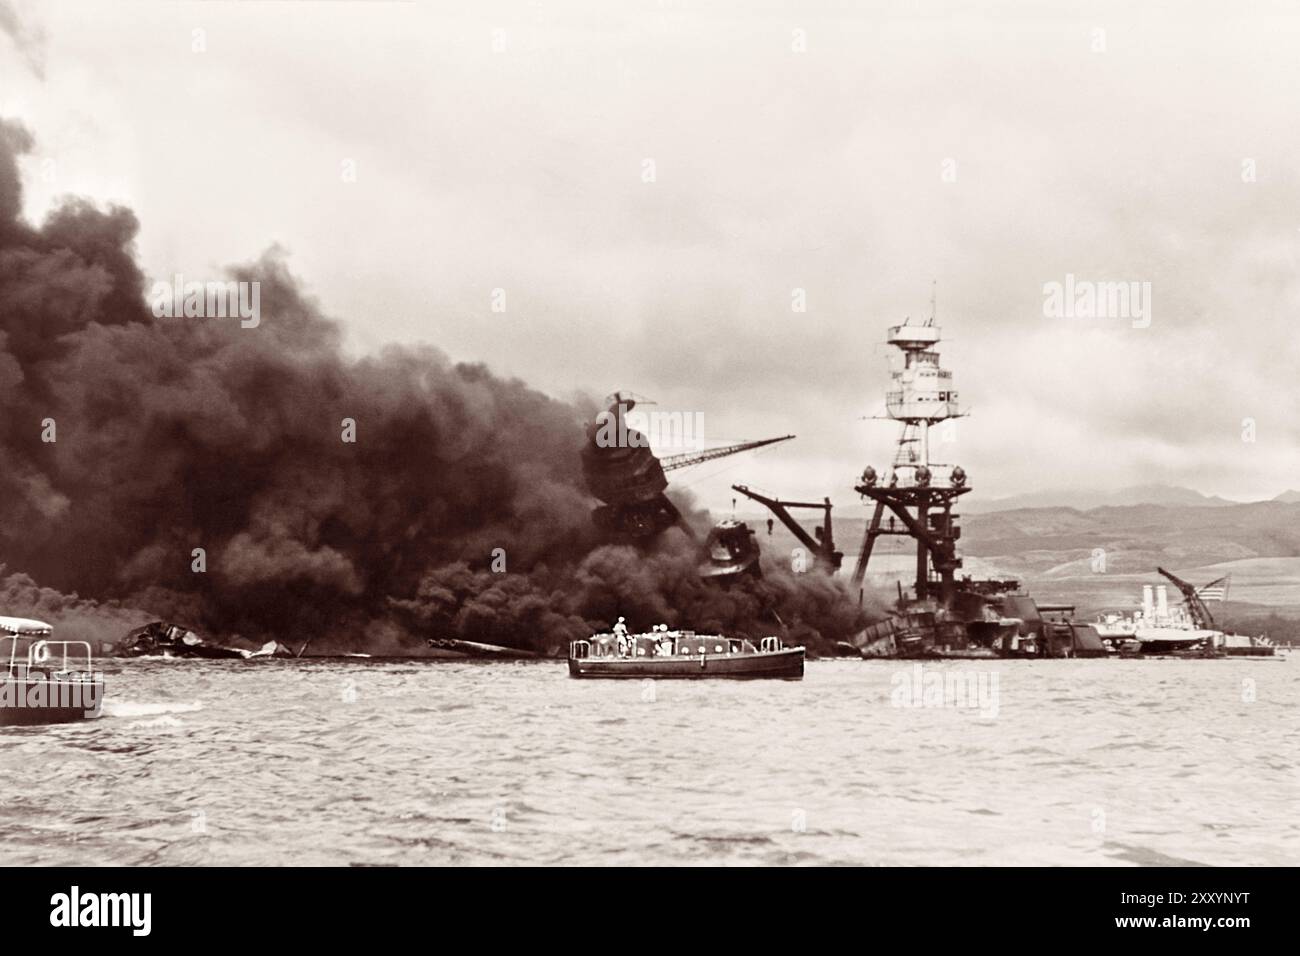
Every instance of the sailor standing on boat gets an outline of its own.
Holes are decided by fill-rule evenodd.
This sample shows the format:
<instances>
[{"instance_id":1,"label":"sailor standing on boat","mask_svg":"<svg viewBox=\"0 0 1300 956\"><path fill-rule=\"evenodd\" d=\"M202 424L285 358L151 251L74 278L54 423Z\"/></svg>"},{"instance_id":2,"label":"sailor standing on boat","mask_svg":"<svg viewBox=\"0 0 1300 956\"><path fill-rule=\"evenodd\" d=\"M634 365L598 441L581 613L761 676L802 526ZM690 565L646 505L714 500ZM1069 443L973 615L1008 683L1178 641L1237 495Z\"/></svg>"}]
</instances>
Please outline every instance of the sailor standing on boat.
<instances>
[{"instance_id":1,"label":"sailor standing on boat","mask_svg":"<svg viewBox=\"0 0 1300 956\"><path fill-rule=\"evenodd\" d=\"M628 631L626 626L624 617L620 616L613 628L613 633L616 637L619 656L623 657L627 656L628 648Z\"/></svg>"}]
</instances>

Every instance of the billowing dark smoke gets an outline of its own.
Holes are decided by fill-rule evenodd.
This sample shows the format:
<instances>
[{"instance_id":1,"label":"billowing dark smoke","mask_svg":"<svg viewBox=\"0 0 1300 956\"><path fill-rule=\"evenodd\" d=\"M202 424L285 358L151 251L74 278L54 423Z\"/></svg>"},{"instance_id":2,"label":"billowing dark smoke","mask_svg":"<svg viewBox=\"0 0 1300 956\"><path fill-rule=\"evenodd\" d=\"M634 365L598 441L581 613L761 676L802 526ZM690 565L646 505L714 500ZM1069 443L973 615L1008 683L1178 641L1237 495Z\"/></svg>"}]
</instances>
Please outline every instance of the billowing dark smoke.
<instances>
[{"instance_id":1,"label":"billowing dark smoke","mask_svg":"<svg viewBox=\"0 0 1300 956\"><path fill-rule=\"evenodd\" d=\"M0 565L0 608L7 613L58 623L58 636L60 640L96 642L103 640L112 640L149 621L149 616L141 610L122 606L116 602L99 602L65 594L48 587L40 587L30 576L21 573L7 574L4 565ZM6 643L3 649L7 658L10 648Z\"/></svg>"},{"instance_id":2,"label":"billowing dark smoke","mask_svg":"<svg viewBox=\"0 0 1300 956\"><path fill-rule=\"evenodd\" d=\"M17 158L31 138L18 126L0 124L0 441L0 560L28 575L18 588L40 585L174 619L214 636L311 643L313 652L346 649L410 652L426 637L450 636L551 650L623 614L642 626L659 621L699 628L770 632L776 612L797 637L814 640L844 637L863 622L840 586L812 575L779 575L723 593L695 577L695 547L680 533L667 534L649 556L625 547L596 546L579 465L584 423L596 409L560 403L478 365L453 363L433 348L392 348L355 362L341 355L339 327L303 294L276 251L232 272L235 279L260 282L261 324L244 329L238 319L154 318L134 255L135 217L129 210L67 202L38 229L23 223ZM355 442L343 441L344 418L355 421ZM207 570L196 571L194 550L203 549Z\"/></svg>"}]
</instances>

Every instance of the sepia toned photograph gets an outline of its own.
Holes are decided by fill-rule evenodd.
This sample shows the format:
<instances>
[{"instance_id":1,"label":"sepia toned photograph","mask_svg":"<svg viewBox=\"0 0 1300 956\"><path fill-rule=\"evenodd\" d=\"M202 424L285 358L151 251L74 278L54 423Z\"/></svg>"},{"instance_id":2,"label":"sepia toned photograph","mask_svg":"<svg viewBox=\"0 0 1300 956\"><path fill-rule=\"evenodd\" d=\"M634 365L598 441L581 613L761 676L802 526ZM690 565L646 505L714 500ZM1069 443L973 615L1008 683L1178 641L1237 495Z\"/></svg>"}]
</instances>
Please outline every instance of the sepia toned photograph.
<instances>
[{"instance_id":1,"label":"sepia toned photograph","mask_svg":"<svg viewBox=\"0 0 1300 956\"><path fill-rule=\"evenodd\" d=\"M1300 125L1300 9L1290 3L967 0L484 0L0 0L0 643L8 657L0 692L0 863L45 878L36 924L147 936L171 906L126 890L205 868L281 868L349 868L348 885L371 867L980 869L957 897L1044 869L1104 871L1115 884L1087 908L1114 936L1156 925L1235 935L1251 925L1250 893L1231 873L1300 863L1300 394ZM96 883L58 875L59 866L100 870Z\"/></svg>"}]
</instances>

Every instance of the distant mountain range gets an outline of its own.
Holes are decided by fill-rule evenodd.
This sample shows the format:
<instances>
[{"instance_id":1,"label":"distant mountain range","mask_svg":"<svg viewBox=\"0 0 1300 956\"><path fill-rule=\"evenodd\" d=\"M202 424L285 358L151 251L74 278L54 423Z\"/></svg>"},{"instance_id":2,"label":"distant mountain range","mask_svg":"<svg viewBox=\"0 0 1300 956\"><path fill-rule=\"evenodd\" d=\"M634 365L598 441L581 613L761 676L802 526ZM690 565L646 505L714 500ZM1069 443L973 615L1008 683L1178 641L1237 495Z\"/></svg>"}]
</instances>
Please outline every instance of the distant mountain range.
<instances>
[{"instance_id":1,"label":"distant mountain range","mask_svg":"<svg viewBox=\"0 0 1300 956\"><path fill-rule=\"evenodd\" d=\"M981 514L1030 508L1070 508L1083 511L1106 507L1123 507L1139 505L1156 505L1170 507L1231 507L1242 503L1215 496L1210 496L1186 487L1157 484L1147 484L1106 491L1079 489L1059 489L1034 492L1000 498L978 498L973 495L962 501L961 512L968 514ZM1300 503L1300 491L1288 490L1271 500L1284 503Z\"/></svg>"},{"instance_id":2,"label":"distant mountain range","mask_svg":"<svg viewBox=\"0 0 1300 956\"><path fill-rule=\"evenodd\" d=\"M1112 573L1151 570L1158 564L1170 567L1191 567L1244 559L1300 556L1300 502L1272 501L1224 504L1220 506L1140 504L1097 507L1085 511L1075 508L1026 508L970 515L963 523L962 549L966 554L999 559L1023 572L1062 574L1087 574L1093 549L1105 549Z\"/></svg>"},{"instance_id":3,"label":"distant mountain range","mask_svg":"<svg viewBox=\"0 0 1300 956\"><path fill-rule=\"evenodd\" d=\"M963 519L961 551L1029 584L1032 590L1078 606L1089 613L1104 608L1130 607L1136 599L1138 583L1155 580L1155 568L1163 566L1202 584L1229 573L1232 577L1231 600L1239 604L1229 617L1245 628L1247 607L1284 613L1293 621L1300 619L1300 497L1293 492L1274 500L1216 506L1143 504L1103 507L1083 511L1072 508L1037 508L975 514ZM1291 627L1292 635L1300 638L1300 629Z\"/></svg>"}]
</instances>

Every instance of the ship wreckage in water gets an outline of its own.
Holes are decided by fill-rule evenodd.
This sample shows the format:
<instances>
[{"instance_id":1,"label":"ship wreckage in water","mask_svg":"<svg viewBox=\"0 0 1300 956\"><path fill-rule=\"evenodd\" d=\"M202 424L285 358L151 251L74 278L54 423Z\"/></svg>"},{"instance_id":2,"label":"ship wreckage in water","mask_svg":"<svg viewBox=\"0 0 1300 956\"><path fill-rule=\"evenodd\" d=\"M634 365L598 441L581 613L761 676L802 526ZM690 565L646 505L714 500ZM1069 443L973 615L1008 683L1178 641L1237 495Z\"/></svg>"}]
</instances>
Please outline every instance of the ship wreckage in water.
<instances>
[{"instance_id":1,"label":"ship wreckage in water","mask_svg":"<svg viewBox=\"0 0 1300 956\"><path fill-rule=\"evenodd\" d=\"M1274 648L1267 640L1217 631L1201 597L1223 581L1197 588L1159 568L1183 593L1190 621L1170 636L1168 626L1157 635L1139 626L1130 634L1111 622L1086 623L1074 620L1072 604L1039 604L1013 579L975 579L957 574L963 565L956 546L961 534L954 506L972 489L963 467L931 459L931 430L963 415L950 372L942 367L937 349L941 336L932 316L920 326L905 322L888 330L887 343L897 348L883 419L899 424L893 461L883 474L868 465L854 490L874 505L850 580L861 601L877 538L887 536L909 537L915 546L915 577L909 594L899 580L892 614L852 636L844 650L866 657L940 658L1055 658L1125 656L1184 656L1189 657L1272 656ZM785 502L755 493L741 484L732 488L767 507L815 556L815 567L831 575L839 569L842 556L833 543L829 497L821 503ZM792 508L821 509L823 522L810 536L790 514Z\"/></svg>"},{"instance_id":2,"label":"ship wreckage in water","mask_svg":"<svg viewBox=\"0 0 1300 956\"><path fill-rule=\"evenodd\" d=\"M866 657L1104 657L1109 652L1092 626L1074 622L1070 605L1039 605L1013 580L958 578L962 562L955 546L961 534L954 507L972 488L962 467L931 460L931 430L963 415L950 371L942 368L937 350L941 331L931 318L918 326L905 323L888 329L887 342L898 350L885 401L885 419L899 424L892 464L883 475L868 465L854 490L874 505L850 580L861 599L877 539L883 536L909 537L915 544L915 576L910 595L899 582L892 614L853 636L842 649ZM815 569L832 575L839 570L843 555L835 548L829 497L820 503L784 501L758 494L743 484L732 488L768 508L812 554ZM791 514L792 508L821 511L821 523L809 534Z\"/></svg>"},{"instance_id":3,"label":"ship wreckage in water","mask_svg":"<svg viewBox=\"0 0 1300 956\"><path fill-rule=\"evenodd\" d=\"M793 434L660 457L652 451L650 439L638 427L637 405L654 404L639 396L617 392L607 398L609 405L587 427L587 440L582 453L582 471L589 492L601 502L592 513L593 523L609 542L644 545L671 527L678 527L693 539L695 534L666 494L668 480L665 473L793 439ZM714 526L702 547L700 575L721 584L743 575L760 576L759 551L753 532L744 522L726 519ZM685 430L677 428L679 441Z\"/></svg>"},{"instance_id":4,"label":"ship wreckage in water","mask_svg":"<svg viewBox=\"0 0 1300 956\"><path fill-rule=\"evenodd\" d=\"M954 507L972 489L963 467L931 460L930 431L962 416L951 372L942 367L937 349L941 334L932 317L922 325L896 325L888 330L887 342L899 351L885 398L886 419L900 423L894 456L886 478L868 465L854 489L874 505L851 578L860 594L877 538L896 535L909 538L915 543L915 577L911 596L905 594L900 581L895 614L858 634L853 643L864 656L939 657L1105 657L1108 651L1093 626L1072 621L1072 606L1038 604L1012 579L977 579L956 576L963 563L955 547L961 533Z\"/></svg>"},{"instance_id":5,"label":"ship wreckage in water","mask_svg":"<svg viewBox=\"0 0 1300 956\"><path fill-rule=\"evenodd\" d=\"M695 540L694 533L665 492L669 484L665 473L792 439L790 435L659 457L652 450L649 438L637 427L644 415L632 413L639 404L654 404L631 394L616 393L608 398L608 407L589 423L581 463L587 490L599 501L592 514L593 523L606 542L647 547L663 532L675 526ZM244 659L319 657L309 638L292 647L274 640L259 645L236 638L222 641L209 640L183 624L156 621L135 629L106 650L120 657ZM700 577L722 586L744 577L760 577L759 550L752 531L744 523L726 519L712 529L701 547ZM417 656L434 659L523 659L540 657L539 653L523 648L439 636L427 638ZM343 657L366 658L366 653L349 653ZM773 611L774 624L782 624Z\"/></svg>"},{"instance_id":6,"label":"ship wreckage in water","mask_svg":"<svg viewBox=\"0 0 1300 956\"><path fill-rule=\"evenodd\" d=\"M955 505L973 489L963 468L931 458L931 432L962 415L951 373L941 366L937 347L942 336L932 316L920 325L905 323L889 328L886 342L897 349L882 418L899 426L892 462L883 473L868 465L854 489L872 508L844 601L861 605L877 540L885 535L909 538L915 549L915 573L910 592L896 581L897 596L888 615L837 643L826 641L821 649L849 656L911 658L1062 658L1155 653L1151 648L1165 646L1134 625L1131 634L1109 619L1093 624L1074 621L1072 605L1037 603L1014 579L977 579L957 575L963 563L957 551L960 529ZM719 521L701 542L667 495L667 472L789 440L789 435L658 457L641 429L644 415L633 411L648 400L617 391L587 428L580 464L588 492L598 501L591 519L605 541L647 549L669 528L680 528L698 547L700 579L721 589L762 576L761 553L754 530L735 517ZM182 625L155 622L132 632L113 649L118 656L260 659L309 656L310 639L294 649L273 640L263 644L209 641ZM817 502L781 500L736 483L733 490L769 509L768 533L778 519L799 542L808 558L806 573L837 576L844 558L834 539L830 498ZM1213 626L1193 587L1163 571L1183 592L1200 631L1219 636L1197 642L1181 631L1174 635L1183 653L1202 657L1273 654L1266 641L1241 638L1236 646ZM540 656L531 650L439 637L428 638L423 657L507 659ZM787 624L769 601L762 614L778 631L789 636ZM815 511L819 519L809 532L794 515L796 511Z\"/></svg>"},{"instance_id":7,"label":"ship wreckage in water","mask_svg":"<svg viewBox=\"0 0 1300 956\"><path fill-rule=\"evenodd\" d=\"M185 626L156 621L132 630L113 648L113 653L120 657L150 657L218 659L248 659L268 657L290 657L295 656L286 646L273 640L259 646L241 646L237 643L219 643L204 638Z\"/></svg>"},{"instance_id":8,"label":"ship wreckage in water","mask_svg":"<svg viewBox=\"0 0 1300 956\"><path fill-rule=\"evenodd\" d=\"M955 549L960 533L954 506L971 488L963 468L930 460L930 429L962 415L950 372L941 367L937 350L941 332L932 319L921 325L904 324L890 328L887 341L898 349L898 367L892 371L892 388L886 393L886 418L900 424L894 459L885 479L868 466L854 490L875 504L850 581L861 599L876 539L885 535L910 537L916 544L916 573L912 594L905 594L900 582L893 613L838 645L841 653L871 657L1046 657L1107 656L1107 648L1091 625L1073 623L1071 606L1039 605L1012 580L974 580L956 575L963 564ZM582 464L589 491L603 503L593 513L594 523L610 540L643 545L674 525L691 533L667 495L667 471L785 440L793 436L742 443L704 452L657 458L644 435L628 423L637 398L618 393L589 426ZM838 574L844 557L834 542L831 499L814 502L780 500L737 483L732 489L762 505L794 535L811 559L809 573ZM723 586L743 575L760 576L760 551L753 531L744 522L728 518L715 525L700 548L700 577ZM810 532L795 516L796 511L814 511L820 519ZM783 624L773 608L773 624Z\"/></svg>"},{"instance_id":9,"label":"ship wreckage in water","mask_svg":"<svg viewBox=\"0 0 1300 956\"><path fill-rule=\"evenodd\" d=\"M300 658L308 655L311 640L301 642L296 649L274 640L258 645L237 639L225 642L212 641L182 625L156 621L133 630L114 646L110 645L112 654L119 657L133 657L253 660L271 658ZM455 639L430 638L425 642L427 648L420 656L435 659L523 659L537 657L536 653L527 650ZM326 655L362 659L372 657L365 653L349 653L341 655Z\"/></svg>"},{"instance_id":10,"label":"ship wreckage in water","mask_svg":"<svg viewBox=\"0 0 1300 956\"><path fill-rule=\"evenodd\" d=\"M889 329L887 341L899 351L885 403L886 419L899 423L894 460L884 476L867 466L854 490L875 504L850 580L861 601L875 543L880 536L904 536L915 542L915 579L910 595L899 585L893 612L840 645L841 652L869 657L1044 657L1107 656L1107 648L1093 626L1074 622L1069 605L1039 605L1013 580L977 580L956 574L963 564L955 545L961 534L954 505L972 489L963 468L930 460L930 430L962 415L950 372L942 368L937 348L941 334L932 317L922 325L902 324ZM844 554L836 548L829 496L820 502L789 501L763 495L740 483L732 489L766 507L796 538L811 557L812 573L837 574ZM739 521L717 524L706 545L702 572L707 576L710 568L758 567L758 549L751 530ZM819 512L819 521L809 533L792 512ZM663 490L663 473L646 474Z\"/></svg>"}]
</instances>

